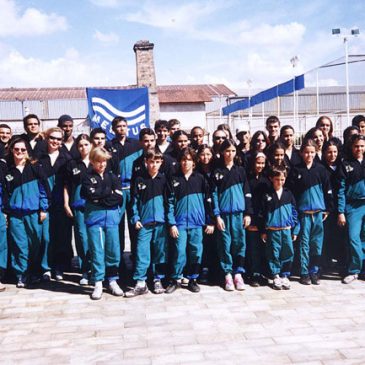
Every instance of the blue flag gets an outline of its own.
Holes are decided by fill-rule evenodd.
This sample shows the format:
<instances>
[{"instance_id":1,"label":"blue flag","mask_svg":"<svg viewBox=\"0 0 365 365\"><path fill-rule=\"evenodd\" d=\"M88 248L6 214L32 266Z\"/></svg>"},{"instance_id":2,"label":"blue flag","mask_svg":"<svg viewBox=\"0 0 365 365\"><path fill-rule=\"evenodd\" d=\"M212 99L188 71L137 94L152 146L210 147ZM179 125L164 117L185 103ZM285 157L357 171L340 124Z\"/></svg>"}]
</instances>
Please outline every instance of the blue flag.
<instances>
[{"instance_id":1,"label":"blue flag","mask_svg":"<svg viewBox=\"0 0 365 365\"><path fill-rule=\"evenodd\" d=\"M107 139L110 140L115 137L111 124L112 120L117 116L122 116L127 120L128 126L128 137L133 138L138 138L140 130L149 126L149 109L148 88L122 89L108 89L86 88L88 103L88 116L90 121L90 125L92 129L99 127L106 131Z\"/></svg>"}]
</instances>

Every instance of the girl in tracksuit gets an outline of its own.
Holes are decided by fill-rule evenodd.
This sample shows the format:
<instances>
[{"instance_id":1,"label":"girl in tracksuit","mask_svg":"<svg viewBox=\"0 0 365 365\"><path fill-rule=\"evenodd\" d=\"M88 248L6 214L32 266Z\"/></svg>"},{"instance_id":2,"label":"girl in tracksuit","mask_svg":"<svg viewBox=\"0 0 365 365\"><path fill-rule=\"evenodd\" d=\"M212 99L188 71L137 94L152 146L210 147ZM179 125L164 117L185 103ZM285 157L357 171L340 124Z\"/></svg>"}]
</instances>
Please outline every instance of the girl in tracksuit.
<instances>
[{"instance_id":1,"label":"girl in tracksuit","mask_svg":"<svg viewBox=\"0 0 365 365\"><path fill-rule=\"evenodd\" d=\"M257 288L263 282L262 277L267 276L266 273L264 247L262 240L261 241L258 225L258 216L260 208L261 199L270 187L270 182L265 172L266 158L265 154L261 152L258 152L252 156L251 162L252 164L249 168L247 176L250 189L252 196L252 202L253 214L251 218L251 222L246 231L247 251L246 249L247 264L250 277L250 285Z\"/></svg>"},{"instance_id":2,"label":"girl in tracksuit","mask_svg":"<svg viewBox=\"0 0 365 365\"><path fill-rule=\"evenodd\" d=\"M6 170L4 164L0 162L0 292L5 290L5 286L1 283L4 276L7 265L8 252L7 239L6 224L6 220L3 212L5 203L5 190L4 192L5 186L5 178L4 178Z\"/></svg>"},{"instance_id":3,"label":"girl in tracksuit","mask_svg":"<svg viewBox=\"0 0 365 365\"><path fill-rule=\"evenodd\" d=\"M258 224L262 239L265 244L265 249L266 257L269 268L269 274L273 282L273 289L279 290L283 289L290 290L290 283L289 279L294 256L293 242L296 238L299 231L298 216L296 208L295 200L291 191L284 187L287 175L287 169L282 165L273 166L267 171L272 185L261 197L261 202L258 217Z\"/></svg>"},{"instance_id":4,"label":"girl in tracksuit","mask_svg":"<svg viewBox=\"0 0 365 365\"><path fill-rule=\"evenodd\" d=\"M71 220L66 215L64 208L64 189L66 174L66 164L71 160L71 156L61 148L64 133L60 127L55 127L47 130L45 133L47 144L47 152L40 157L39 161L46 176L51 192L51 202L49 218L45 222L43 233L43 247L42 268L44 272L43 277L44 281L49 281L51 277L51 270L52 270L56 280L63 280L63 271L70 268L73 252L71 242L72 234L71 230L72 226L68 220Z\"/></svg>"},{"instance_id":5,"label":"girl in tracksuit","mask_svg":"<svg viewBox=\"0 0 365 365\"><path fill-rule=\"evenodd\" d=\"M319 286L320 265L323 241L323 222L327 217L329 213L333 211L333 198L331 185L325 170L323 166L315 161L316 156L317 144L311 139L306 139L301 146L301 153L303 162L293 168L288 186L289 186L295 197L299 213L301 230L299 236L300 258L300 283L306 285L314 284Z\"/></svg>"},{"instance_id":6,"label":"girl in tracksuit","mask_svg":"<svg viewBox=\"0 0 365 365\"><path fill-rule=\"evenodd\" d=\"M171 177L170 190L168 198L168 223L170 227L170 234L174 241L173 251L171 280L166 290L167 294L171 293L176 290L179 286L178 280L182 278L184 267L188 261L187 269L189 282L188 289L193 292L199 292L200 289L197 283L197 279L199 275L203 248L203 227L205 227L205 232L209 234L213 233L214 227L208 222L210 194L209 186L204 176L199 173L194 171L195 165L195 151L190 148L186 148L181 151L180 164L180 172Z\"/></svg>"},{"instance_id":7,"label":"girl in tracksuit","mask_svg":"<svg viewBox=\"0 0 365 365\"><path fill-rule=\"evenodd\" d=\"M353 135L349 141L347 155L340 167L338 176L340 185L338 193L338 223L342 226L347 225L349 240L349 261L347 271L347 276L344 277L343 283L348 284L355 280L360 276L361 280L365 278L365 268L364 264L365 256L365 163L364 159L365 147L365 135Z\"/></svg>"},{"instance_id":8,"label":"girl in tracksuit","mask_svg":"<svg viewBox=\"0 0 365 365\"><path fill-rule=\"evenodd\" d=\"M110 290L112 295L119 296L125 295L117 282L119 278L118 272L119 268L121 251L120 253L119 233L118 226L120 222L120 212L123 201L120 179L112 173L106 170L107 164L107 160L112 157L104 147L96 147L90 153L89 159L92 166L92 171L86 174L82 180L81 197L86 200L85 207L85 222L87 229L89 248L91 255L91 281L95 283L94 291L91 295L91 299L96 300L101 299L103 291L102 283L104 279L108 280Z\"/></svg>"},{"instance_id":9,"label":"girl in tracksuit","mask_svg":"<svg viewBox=\"0 0 365 365\"><path fill-rule=\"evenodd\" d=\"M40 280L41 268L41 251L42 229L42 222L46 219L49 206L49 190L47 181L39 164L30 161L27 146L26 140L19 138L13 140L10 145L9 167L5 177L7 200L6 209L9 219L9 230L11 242L11 258L12 266L17 277L17 288L23 288L28 284L28 279L32 282L36 282Z\"/></svg>"},{"instance_id":10,"label":"girl in tracksuit","mask_svg":"<svg viewBox=\"0 0 365 365\"><path fill-rule=\"evenodd\" d=\"M324 223L323 260L323 267L332 268L334 258L337 262L337 267L341 275L345 275L344 271L346 260L346 251L348 238L346 229L339 226L337 221L338 215L338 204L337 199L334 199L334 214L330 214ZM337 176L341 165L342 153L341 155L342 145L340 140L336 138L331 138L325 142L323 148L322 163L330 180L334 197L338 197L339 183Z\"/></svg>"},{"instance_id":11,"label":"girl in tracksuit","mask_svg":"<svg viewBox=\"0 0 365 365\"><path fill-rule=\"evenodd\" d=\"M212 174L213 188L213 197L214 213L217 223L218 254L221 268L225 276L225 290L230 291L235 289L240 290L244 290L244 286L242 274L245 272L245 260L246 240L244 228L250 225L252 212L251 203L251 194L244 167L235 165L236 149L235 144L233 140L225 140L221 145L221 167L214 170ZM235 276L233 281L232 274Z\"/></svg>"},{"instance_id":12,"label":"girl in tracksuit","mask_svg":"<svg viewBox=\"0 0 365 365\"><path fill-rule=\"evenodd\" d=\"M89 136L85 134L81 134L77 138L75 142L76 147L80 155L80 158L76 160L70 160L66 166L66 184L64 188L64 205L67 216L74 219L74 223L75 241L77 253L80 260L80 266L82 277L80 281L80 285L88 285L90 266L90 258L86 226L84 221L85 201L80 195L81 185L83 177L85 176L87 172L91 172L92 168L89 162L89 156L91 149L91 142Z\"/></svg>"}]
</instances>

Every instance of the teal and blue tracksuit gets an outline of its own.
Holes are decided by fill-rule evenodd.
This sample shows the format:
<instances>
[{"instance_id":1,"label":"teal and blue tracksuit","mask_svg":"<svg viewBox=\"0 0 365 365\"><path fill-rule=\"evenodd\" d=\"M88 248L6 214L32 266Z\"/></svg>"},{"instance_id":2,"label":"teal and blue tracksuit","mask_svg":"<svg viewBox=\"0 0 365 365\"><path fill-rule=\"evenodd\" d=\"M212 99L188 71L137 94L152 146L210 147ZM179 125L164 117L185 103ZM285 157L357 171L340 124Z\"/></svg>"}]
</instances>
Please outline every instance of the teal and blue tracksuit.
<instances>
[{"instance_id":1,"label":"teal and blue tracksuit","mask_svg":"<svg viewBox=\"0 0 365 365\"><path fill-rule=\"evenodd\" d=\"M64 271L70 268L71 260L73 256L72 243L72 220L66 214L64 208L64 189L66 177L66 165L71 160L71 156L67 153L60 149L59 154L53 166L52 166L50 158L48 154L44 154L39 160L43 170L47 178L51 193L51 204L49 212L49 218L44 222L43 239L43 247L42 268L45 272L51 270Z\"/></svg>"},{"instance_id":2,"label":"teal and blue tracksuit","mask_svg":"<svg viewBox=\"0 0 365 365\"><path fill-rule=\"evenodd\" d=\"M243 219L244 215L252 215L251 198L251 194L244 167L234 165L230 170L226 167L215 169L211 176L213 184L213 195L214 216L222 218L225 224L225 231L217 231L218 243L218 254L221 268L225 274L238 273L245 273L245 258L246 242L245 231L243 227Z\"/></svg>"},{"instance_id":3,"label":"teal and blue tracksuit","mask_svg":"<svg viewBox=\"0 0 365 365\"><path fill-rule=\"evenodd\" d=\"M134 226L138 221L142 223L143 227L137 231L137 241L135 271L133 277L134 280L147 280L147 270L153 263L154 279L161 279L165 277L167 257L167 249L166 245L167 241L166 218L167 204L167 180L165 174L159 173L153 178L146 172L135 178L132 190L133 197L132 204L133 215L131 222ZM152 252L152 260L151 257L151 250Z\"/></svg>"},{"instance_id":4,"label":"teal and blue tracksuit","mask_svg":"<svg viewBox=\"0 0 365 365\"><path fill-rule=\"evenodd\" d=\"M102 177L93 171L83 177L81 191L81 197L86 200L85 209L85 222L87 229L88 240L91 257L91 281L95 282L102 281L106 278L110 281L119 279L118 273L120 261L120 248L118 226L120 222L120 208L123 200L120 181L117 176L110 172L105 172Z\"/></svg>"},{"instance_id":5,"label":"teal and blue tracksuit","mask_svg":"<svg viewBox=\"0 0 365 365\"><path fill-rule=\"evenodd\" d=\"M195 279L199 276L203 247L203 227L210 222L211 210L210 206L211 202L209 185L204 176L197 172L193 172L187 180L183 173L179 172L171 178L169 185L168 202L168 225L177 227L179 234L178 238L173 241L172 273L170 278L177 280L182 278L184 267L188 261L187 271L189 279Z\"/></svg>"},{"instance_id":6,"label":"teal and blue tracksuit","mask_svg":"<svg viewBox=\"0 0 365 365\"><path fill-rule=\"evenodd\" d=\"M27 162L22 172L16 166L10 166L5 178L5 187L7 196L6 211L9 217L9 230L11 242L11 258L12 266L18 278L26 278L28 274L35 275L39 275L41 270L41 251L42 231L43 225L39 220L39 212L48 212L49 206L50 193L48 183L41 166L37 163L33 164Z\"/></svg>"},{"instance_id":7,"label":"teal and blue tracksuit","mask_svg":"<svg viewBox=\"0 0 365 365\"><path fill-rule=\"evenodd\" d=\"M5 271L7 267L8 251L7 239L6 222L5 217L3 211L5 204L6 206L5 188L5 184L4 175L5 171L0 167L0 282L2 279Z\"/></svg>"},{"instance_id":8,"label":"teal and blue tracksuit","mask_svg":"<svg viewBox=\"0 0 365 365\"><path fill-rule=\"evenodd\" d=\"M250 225L246 230L246 240L247 244L246 253L246 262L249 274L253 277L257 277L261 275L266 275L266 264L264 246L260 236L260 233L258 227L258 216L261 204L261 200L265 193L270 189L271 185L269 180L263 172L258 176L252 173L248 173L248 181L252 197L252 202L253 214L251 217L251 221Z\"/></svg>"},{"instance_id":9,"label":"teal and blue tracksuit","mask_svg":"<svg viewBox=\"0 0 365 365\"><path fill-rule=\"evenodd\" d=\"M349 239L350 257L348 269L348 274L357 274L365 272L364 262L365 258L365 160L359 161L353 158L343 161L339 169L338 175L340 187L338 193L338 213L342 213L346 215Z\"/></svg>"},{"instance_id":10,"label":"teal and blue tracksuit","mask_svg":"<svg viewBox=\"0 0 365 365\"><path fill-rule=\"evenodd\" d=\"M82 180L85 174L92 171L91 164L87 167L81 159L69 161L66 166L66 184L69 194L69 204L72 209L74 217L74 223L75 241L77 253L80 259L80 263L81 273L86 274L90 269L90 258L86 226L84 221L85 201L80 195Z\"/></svg>"},{"instance_id":11,"label":"teal and blue tracksuit","mask_svg":"<svg viewBox=\"0 0 365 365\"><path fill-rule=\"evenodd\" d=\"M277 275L284 277L289 277L291 273L291 269L294 256L294 252L292 239L292 235L298 235L300 228L295 200L293 195L290 190L283 188L282 194L279 200L277 192L271 187L261 198L260 208L258 218L259 232L267 234L267 241L265 245L265 250L267 262L269 267L270 275L273 279Z\"/></svg>"},{"instance_id":12,"label":"teal and blue tracksuit","mask_svg":"<svg viewBox=\"0 0 365 365\"><path fill-rule=\"evenodd\" d=\"M288 180L288 186L294 194L299 212L300 224L301 229L299 235L300 257L300 272L301 276L307 276L310 274L315 274L319 273L323 241L324 230L323 227L323 212L333 213L333 196L330 181L326 173L325 169L320 163L314 162L309 170L303 162L293 168Z\"/></svg>"},{"instance_id":13,"label":"teal and blue tracksuit","mask_svg":"<svg viewBox=\"0 0 365 365\"><path fill-rule=\"evenodd\" d=\"M130 222L131 218L133 214L132 210L131 195L130 191L132 175L133 163L136 159L142 155L143 151L138 141L127 137L123 145L116 139L112 140L112 145L111 150L113 155L113 159L117 160L118 171L117 173L121 181L123 193L123 204L121 208L121 219L119 229L119 233L121 249L121 253L124 253L125 243L125 212L127 212L128 222L128 229L130 237L132 254L135 252L136 242L136 234L135 227Z\"/></svg>"}]
</instances>

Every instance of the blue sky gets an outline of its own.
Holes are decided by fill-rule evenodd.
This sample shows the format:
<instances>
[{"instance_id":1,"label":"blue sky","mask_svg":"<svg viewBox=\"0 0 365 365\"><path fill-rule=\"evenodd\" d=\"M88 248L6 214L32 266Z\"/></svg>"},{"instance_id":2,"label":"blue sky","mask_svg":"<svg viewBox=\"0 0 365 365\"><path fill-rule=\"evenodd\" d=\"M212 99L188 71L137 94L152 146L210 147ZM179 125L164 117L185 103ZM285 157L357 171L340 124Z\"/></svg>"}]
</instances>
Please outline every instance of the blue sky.
<instances>
[{"instance_id":1,"label":"blue sky","mask_svg":"<svg viewBox=\"0 0 365 365\"><path fill-rule=\"evenodd\" d=\"M146 38L155 44L154 50L157 81L160 85L175 84L223 83L235 90L246 89L248 79L252 80L252 88L269 87L289 79L294 73L289 59L296 55L301 59L294 72L299 74L342 56L344 52L342 39L331 36L331 28L340 27L346 32L355 26L365 33L364 18L365 5L362 0L344 1L325 0L291 1L282 0L274 1L203 0L197 1L117 0L0 0L1 17L0 30L0 87L85 86L102 86L127 85L135 83L135 57L132 49L135 42ZM322 86L343 84L344 68L334 68L319 75ZM364 83L364 63L350 68L350 80L352 84ZM350 53L365 54L365 36L349 39ZM315 81L314 72L308 74L307 86Z\"/></svg>"}]
</instances>

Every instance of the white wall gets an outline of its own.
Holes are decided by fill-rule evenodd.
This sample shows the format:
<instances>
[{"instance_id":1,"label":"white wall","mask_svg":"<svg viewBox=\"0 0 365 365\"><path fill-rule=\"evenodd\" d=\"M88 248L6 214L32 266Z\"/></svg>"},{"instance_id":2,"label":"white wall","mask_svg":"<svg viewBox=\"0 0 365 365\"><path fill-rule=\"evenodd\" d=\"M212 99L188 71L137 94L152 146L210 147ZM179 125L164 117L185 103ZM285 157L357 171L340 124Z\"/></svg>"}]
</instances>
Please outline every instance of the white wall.
<instances>
[{"instance_id":1,"label":"white wall","mask_svg":"<svg viewBox=\"0 0 365 365\"><path fill-rule=\"evenodd\" d=\"M205 128L206 124L206 120L205 107L204 103L198 104L199 103L190 104L181 103L177 104L160 104L160 119L168 120L171 119L177 119L181 122L181 126L183 130L188 130L196 126L200 126Z\"/></svg>"}]
</instances>

